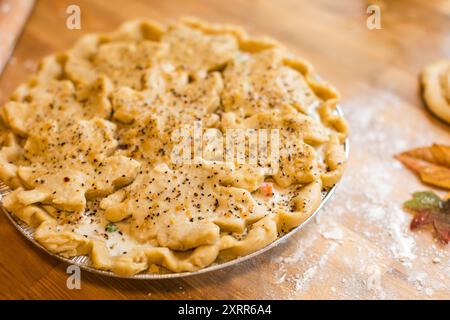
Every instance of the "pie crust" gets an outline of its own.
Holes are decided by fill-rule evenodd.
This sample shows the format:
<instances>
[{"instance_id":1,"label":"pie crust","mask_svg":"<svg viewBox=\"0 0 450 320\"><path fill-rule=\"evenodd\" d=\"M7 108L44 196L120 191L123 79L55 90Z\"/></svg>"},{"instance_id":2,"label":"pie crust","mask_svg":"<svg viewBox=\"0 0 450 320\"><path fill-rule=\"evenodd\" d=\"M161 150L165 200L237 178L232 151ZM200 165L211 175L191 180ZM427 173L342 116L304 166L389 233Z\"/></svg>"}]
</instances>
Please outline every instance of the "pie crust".
<instances>
[{"instance_id":1,"label":"pie crust","mask_svg":"<svg viewBox=\"0 0 450 320\"><path fill-rule=\"evenodd\" d=\"M239 27L206 23L193 18L184 18L168 27L146 20L127 22L113 33L85 35L68 51L46 57L30 80L16 89L11 98L0 110L1 122L0 178L14 190L3 199L4 207L35 229L35 239L48 250L65 257L89 254L94 267L127 276L143 272L157 273L194 271L214 263L246 255L264 247L308 218L321 203L324 192L338 182L342 175L345 163L344 141L347 135L346 121L334 111L340 94L317 76L309 63L296 57L276 41L266 38L251 38ZM222 157L229 149L214 148L218 132L226 139L233 131L276 130L279 134L279 158L277 170L267 170L259 163L243 163ZM189 131L194 122L209 144L201 143L201 153L189 162L178 162L172 157L178 145L173 133ZM245 147L244 160L250 160L250 150ZM238 141L232 140L233 149Z\"/></svg>"}]
</instances>

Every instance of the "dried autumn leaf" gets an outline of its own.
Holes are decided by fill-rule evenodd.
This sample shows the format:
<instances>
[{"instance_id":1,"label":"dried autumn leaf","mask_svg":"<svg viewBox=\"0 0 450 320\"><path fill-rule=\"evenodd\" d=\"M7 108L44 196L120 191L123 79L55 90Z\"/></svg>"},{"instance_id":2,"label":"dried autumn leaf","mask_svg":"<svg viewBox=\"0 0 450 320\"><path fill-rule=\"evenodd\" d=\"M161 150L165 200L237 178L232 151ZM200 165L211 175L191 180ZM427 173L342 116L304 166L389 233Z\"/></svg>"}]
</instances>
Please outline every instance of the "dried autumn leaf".
<instances>
[{"instance_id":1,"label":"dried autumn leaf","mask_svg":"<svg viewBox=\"0 0 450 320\"><path fill-rule=\"evenodd\" d=\"M447 214L446 218L445 216L441 216L441 219L435 218L434 221L434 227L438 235L438 239L443 243L447 245L450 240L450 226L449 221L450 219Z\"/></svg>"},{"instance_id":2,"label":"dried autumn leaf","mask_svg":"<svg viewBox=\"0 0 450 320\"><path fill-rule=\"evenodd\" d=\"M414 214L413 218L410 225L411 230L413 230L424 227L428 225L432 225L436 232L438 240L444 244L447 244L450 240L450 200L441 200L435 193L428 191L423 192L417 192L413 194L413 198L404 203L404 209Z\"/></svg>"},{"instance_id":3,"label":"dried autumn leaf","mask_svg":"<svg viewBox=\"0 0 450 320\"><path fill-rule=\"evenodd\" d=\"M413 197L412 199L405 202L404 205L405 208L413 210L425 210L439 208L440 204L441 204L441 200L438 195L430 191L425 191L421 192L417 192L413 193Z\"/></svg>"},{"instance_id":4,"label":"dried autumn leaf","mask_svg":"<svg viewBox=\"0 0 450 320\"><path fill-rule=\"evenodd\" d=\"M417 148L404 152L395 156L397 160L401 162L412 171L419 175L422 181L431 185L447 189L450 189L450 146L447 146L436 144L431 145L433 146Z\"/></svg>"}]
</instances>

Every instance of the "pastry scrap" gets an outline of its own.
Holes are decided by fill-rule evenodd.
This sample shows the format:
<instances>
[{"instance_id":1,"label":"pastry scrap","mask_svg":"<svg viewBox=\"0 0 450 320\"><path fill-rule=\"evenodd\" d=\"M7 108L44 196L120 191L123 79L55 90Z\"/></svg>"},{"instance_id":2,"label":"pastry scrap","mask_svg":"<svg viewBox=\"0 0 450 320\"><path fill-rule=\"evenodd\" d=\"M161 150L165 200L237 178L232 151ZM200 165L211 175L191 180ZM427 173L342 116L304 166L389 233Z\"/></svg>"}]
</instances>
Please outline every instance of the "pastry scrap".
<instances>
[{"instance_id":1,"label":"pastry scrap","mask_svg":"<svg viewBox=\"0 0 450 320\"><path fill-rule=\"evenodd\" d=\"M147 20L127 22L115 32L83 36L69 51L44 58L36 75L14 92L9 102L0 108L0 179L14 190L1 201L4 207L35 229L34 238L50 251L66 257L89 255L95 268L129 276L142 272L160 273L194 271L214 263L246 255L266 246L307 219L321 203L325 191L338 182L343 173L345 162L344 142L347 135L347 123L335 111L339 96L334 88L320 79L309 64L289 52L274 40L251 38L239 28L227 25L210 24L189 17L166 27ZM252 147L264 143L267 154L279 153L276 164L253 158ZM229 157L242 143L244 147L238 157ZM241 139L234 135L240 131L248 135ZM183 144L193 149L181 149Z\"/></svg>"},{"instance_id":2,"label":"pastry scrap","mask_svg":"<svg viewBox=\"0 0 450 320\"><path fill-rule=\"evenodd\" d=\"M450 123L450 60L441 60L427 66L424 70L421 77L421 82L423 90L422 94L425 102L428 107L434 114L445 122Z\"/></svg>"}]
</instances>

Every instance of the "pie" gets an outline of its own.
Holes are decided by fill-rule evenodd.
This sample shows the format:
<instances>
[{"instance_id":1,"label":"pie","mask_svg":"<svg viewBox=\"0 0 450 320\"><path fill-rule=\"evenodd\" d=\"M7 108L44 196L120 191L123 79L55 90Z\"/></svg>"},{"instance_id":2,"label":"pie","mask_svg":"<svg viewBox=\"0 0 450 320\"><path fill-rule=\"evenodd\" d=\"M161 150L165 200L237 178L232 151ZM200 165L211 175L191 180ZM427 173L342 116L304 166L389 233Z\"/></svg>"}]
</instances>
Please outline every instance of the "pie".
<instances>
[{"instance_id":1,"label":"pie","mask_svg":"<svg viewBox=\"0 0 450 320\"><path fill-rule=\"evenodd\" d=\"M194 271L215 263L247 255L266 246L307 219L321 203L324 195L342 176L346 159L344 144L347 134L347 123L335 110L340 94L317 76L308 62L298 58L275 41L267 38L252 38L235 26L205 23L193 18L185 18L166 27L147 20L127 22L114 33L85 35L68 51L46 57L30 80L16 89L11 98L0 110L1 122L0 179L13 190L1 202L7 210L35 229L34 239L51 252L66 257L89 255L93 267L129 276L142 272L161 273ZM268 157L255 158L255 149Z\"/></svg>"},{"instance_id":2,"label":"pie","mask_svg":"<svg viewBox=\"0 0 450 320\"><path fill-rule=\"evenodd\" d=\"M440 60L429 65L425 68L421 76L422 94L425 102L429 109L440 119L450 124L450 60Z\"/></svg>"}]
</instances>

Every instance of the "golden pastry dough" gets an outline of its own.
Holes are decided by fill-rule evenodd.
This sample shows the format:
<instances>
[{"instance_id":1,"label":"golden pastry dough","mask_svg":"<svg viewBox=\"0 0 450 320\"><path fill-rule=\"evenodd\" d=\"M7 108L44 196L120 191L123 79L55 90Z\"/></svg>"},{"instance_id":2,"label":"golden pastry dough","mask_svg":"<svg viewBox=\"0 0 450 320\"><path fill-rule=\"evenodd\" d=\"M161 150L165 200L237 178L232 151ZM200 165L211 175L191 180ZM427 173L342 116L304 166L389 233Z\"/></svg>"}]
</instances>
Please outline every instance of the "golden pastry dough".
<instances>
[{"instance_id":1,"label":"golden pastry dough","mask_svg":"<svg viewBox=\"0 0 450 320\"><path fill-rule=\"evenodd\" d=\"M422 94L425 102L429 109L438 117L450 124L450 60L441 60L427 66L422 73L421 80L423 90Z\"/></svg>"},{"instance_id":2,"label":"golden pastry dough","mask_svg":"<svg viewBox=\"0 0 450 320\"><path fill-rule=\"evenodd\" d=\"M274 40L250 38L244 31L233 26L206 23L190 18L165 27L151 21L130 21L113 33L86 35L69 51L44 58L36 75L16 90L9 101L0 110L0 178L14 190L2 200L4 207L35 229L35 239L50 251L66 257L89 254L94 267L127 276L142 272L179 272L199 270L217 261L233 259L248 254L266 246L307 219L321 203L324 191L339 181L345 164L344 141L348 132L345 120L334 112L339 96L336 90L317 76L309 64L291 54ZM254 158L252 148L260 142L268 142L265 151L280 153L275 166ZM226 157L243 143L248 143L239 159ZM269 138L253 134L259 130L278 133ZM180 148L183 143L194 148L189 153ZM179 161L179 156L191 158L189 162ZM236 132L245 132L244 137L236 136ZM198 142L196 131L203 136Z\"/></svg>"}]
</instances>

